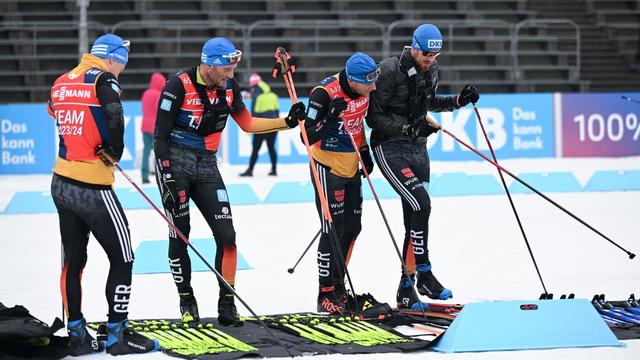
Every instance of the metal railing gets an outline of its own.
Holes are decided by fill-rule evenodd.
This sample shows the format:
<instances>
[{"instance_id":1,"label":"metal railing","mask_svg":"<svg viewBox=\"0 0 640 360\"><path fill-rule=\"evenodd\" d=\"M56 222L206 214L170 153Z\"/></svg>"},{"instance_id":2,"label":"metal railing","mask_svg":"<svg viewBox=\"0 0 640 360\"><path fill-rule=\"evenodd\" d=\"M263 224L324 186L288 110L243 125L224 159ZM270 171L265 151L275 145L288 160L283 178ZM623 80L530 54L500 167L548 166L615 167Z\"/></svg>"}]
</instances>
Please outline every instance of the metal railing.
<instances>
[{"instance_id":1,"label":"metal railing","mask_svg":"<svg viewBox=\"0 0 640 360\"><path fill-rule=\"evenodd\" d=\"M522 78L522 72L519 63L519 36L521 28L529 27L535 25L539 27L541 25L557 24L571 26L575 31L575 58L576 64L573 70L570 74L570 80L580 80L581 62L580 56L581 50L581 46L580 27L574 22L567 19L526 19L515 25L513 32L511 44L511 49L513 64L513 77L516 81Z\"/></svg>"},{"instance_id":2,"label":"metal railing","mask_svg":"<svg viewBox=\"0 0 640 360\"><path fill-rule=\"evenodd\" d=\"M570 67L569 80L577 82L580 78L581 62L580 57L581 41L579 28L573 21L558 19L528 19L515 24L496 19L474 20L401 20L385 25L377 21L369 20L262 20L246 26L236 21L122 21L108 28L99 22L88 22L88 28L95 32L116 32L126 37L128 31L137 32L140 43L152 44L152 50L163 43L169 51L165 53L149 50L145 53L135 53L136 42L132 42L132 57L152 58L156 53L168 58L184 58L192 52L214 34L222 32L233 41L241 44L245 55L239 73L245 77L255 69L255 61L266 58L267 54L254 51L259 44L295 44L300 44L308 49L300 54L306 58L336 56L343 56L347 51L335 51L331 48L326 49L323 44L350 43L349 51L356 51L365 47L375 54L385 58L392 55L391 46L400 42L410 45L412 29L425 22L433 23L441 28L445 39L445 54L466 52L460 50L464 42L482 41L481 50L471 50L475 55L500 56L500 70L511 67L504 81L516 82L523 80L523 67L519 59L524 53L519 49L523 41L549 42L567 41L566 37L520 34L524 28L546 29L550 26L571 26L575 32L575 50L560 51L561 55L575 56L575 66ZM0 58L38 61L38 46L67 41L66 46L72 38L55 38L48 34L46 42L41 41L43 36L55 30L78 30L79 22L21 23L3 23L0 32L20 30L27 33L17 37L7 36L1 41L11 46L29 45L33 52L21 48L18 55L0 55ZM302 69L327 74L335 69L320 61L320 66ZM489 47L491 37L499 38L501 48L497 55ZM32 71L38 76L39 64L33 64L24 71ZM294 36L281 37L282 31L297 30ZM146 38L149 31L160 34L158 39ZM327 30L338 30L338 35L327 35ZM190 30L197 30L197 35L189 34ZM66 53L51 56L70 56ZM273 30L279 31L278 35L273 35ZM199 53L194 55L194 63L198 57ZM455 71L455 64L450 66Z\"/></svg>"},{"instance_id":3,"label":"metal railing","mask_svg":"<svg viewBox=\"0 0 640 360\"><path fill-rule=\"evenodd\" d=\"M269 29L272 30L278 29L313 30L313 36L305 36L295 41L309 41L313 46L315 54L319 54L321 43L326 42L328 39L322 36L320 32L323 29L338 29L343 30L366 29L372 29L379 32L380 36L379 39L382 45L384 42L385 26L379 22L367 20L311 20L307 21L303 20L289 20L285 21L279 20L260 20L250 25L246 33L245 45L245 49L248 59L247 61L249 70L252 71L252 47L253 43L260 40L260 36L254 36L256 31ZM348 39L354 41L359 39Z\"/></svg>"}]
</instances>

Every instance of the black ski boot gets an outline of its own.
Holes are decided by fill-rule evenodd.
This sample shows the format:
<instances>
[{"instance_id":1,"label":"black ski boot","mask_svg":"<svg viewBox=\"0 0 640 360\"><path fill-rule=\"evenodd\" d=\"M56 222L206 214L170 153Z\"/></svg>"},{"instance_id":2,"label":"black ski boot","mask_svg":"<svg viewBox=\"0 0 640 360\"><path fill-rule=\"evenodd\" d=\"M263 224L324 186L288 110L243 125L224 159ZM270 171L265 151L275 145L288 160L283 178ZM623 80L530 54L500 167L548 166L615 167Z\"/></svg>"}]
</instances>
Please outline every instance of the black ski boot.
<instances>
[{"instance_id":1,"label":"black ski boot","mask_svg":"<svg viewBox=\"0 0 640 360\"><path fill-rule=\"evenodd\" d=\"M341 314L345 313L348 296L344 290L340 293L340 289L336 290L336 286L330 286L326 287L321 287L319 293L317 303L317 312L327 312L331 314Z\"/></svg>"},{"instance_id":2,"label":"black ski boot","mask_svg":"<svg viewBox=\"0 0 640 360\"><path fill-rule=\"evenodd\" d=\"M227 289L223 285L219 292L218 309L218 321L220 325L237 327L243 325L243 322L240 318L235 305L234 300L234 294Z\"/></svg>"},{"instance_id":3,"label":"black ski boot","mask_svg":"<svg viewBox=\"0 0 640 360\"><path fill-rule=\"evenodd\" d=\"M414 285L416 284L415 279L415 274L413 274L409 277L404 276L406 275L402 275L398 289L396 298L397 302L397 307L400 309L405 309L413 311L427 311L429 307L428 303L422 302L420 305L420 300L417 295Z\"/></svg>"},{"instance_id":4,"label":"black ski boot","mask_svg":"<svg viewBox=\"0 0 640 360\"><path fill-rule=\"evenodd\" d=\"M270 172L267 174L270 176L277 176L277 172L275 168L272 168Z\"/></svg>"},{"instance_id":5,"label":"black ski boot","mask_svg":"<svg viewBox=\"0 0 640 360\"><path fill-rule=\"evenodd\" d=\"M181 319L183 323L197 322L200 320L199 315L197 302L192 291L187 293L179 293L180 297L180 305Z\"/></svg>"},{"instance_id":6,"label":"black ski boot","mask_svg":"<svg viewBox=\"0 0 640 360\"><path fill-rule=\"evenodd\" d=\"M82 319L68 322L67 327L69 336L68 345L69 351L72 356L77 356L104 351L104 344L95 339L87 332L86 325L86 321L83 317Z\"/></svg>"},{"instance_id":7,"label":"black ski boot","mask_svg":"<svg viewBox=\"0 0 640 360\"><path fill-rule=\"evenodd\" d=\"M439 282L435 277L431 270L431 265L424 266L417 273L417 290L421 295L425 295L432 299L439 300L444 300L452 298L452 291L442 286Z\"/></svg>"},{"instance_id":8,"label":"black ski boot","mask_svg":"<svg viewBox=\"0 0 640 360\"><path fill-rule=\"evenodd\" d=\"M254 171L250 168L248 169L244 172L238 175L241 177L251 177L253 176L252 171Z\"/></svg>"},{"instance_id":9,"label":"black ski boot","mask_svg":"<svg viewBox=\"0 0 640 360\"><path fill-rule=\"evenodd\" d=\"M120 355L146 353L160 349L159 342L154 339L150 339L128 328L128 320L124 320L113 323L107 323L107 342L106 346L107 352L112 355Z\"/></svg>"},{"instance_id":10,"label":"black ski boot","mask_svg":"<svg viewBox=\"0 0 640 360\"><path fill-rule=\"evenodd\" d=\"M356 312L357 314L369 319L374 318L378 318L379 316L388 314L392 312L392 308L386 303L382 303L378 301L369 293L365 293L361 295L357 295L357 302L358 308Z\"/></svg>"}]
</instances>

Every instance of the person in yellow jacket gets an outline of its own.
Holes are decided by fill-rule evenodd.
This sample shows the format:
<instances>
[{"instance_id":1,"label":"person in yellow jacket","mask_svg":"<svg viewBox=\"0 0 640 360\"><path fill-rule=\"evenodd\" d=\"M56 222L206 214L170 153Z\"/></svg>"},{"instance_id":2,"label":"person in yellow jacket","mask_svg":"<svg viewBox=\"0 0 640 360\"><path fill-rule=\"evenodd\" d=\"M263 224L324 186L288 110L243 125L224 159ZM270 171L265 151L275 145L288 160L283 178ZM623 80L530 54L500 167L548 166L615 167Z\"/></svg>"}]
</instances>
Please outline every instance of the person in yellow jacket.
<instances>
[{"instance_id":1,"label":"person in yellow jacket","mask_svg":"<svg viewBox=\"0 0 640 360\"><path fill-rule=\"evenodd\" d=\"M123 151L124 118L120 95L121 90L117 78L126 66L129 52L129 42L111 33L100 37L94 42L90 54L84 54L80 63L75 68L59 77L54 83L50 93L49 113L56 122L60 139L58 155L52 176L51 193L58 212L64 260L60 283L64 306L68 317L69 351L74 356L98 352L104 349L104 345L92 338L86 329L86 321L81 311L82 290L81 285L81 275L87 261L87 246L91 232L106 253L110 263L106 287L108 314L106 351L113 355L149 352L160 348L157 341L148 339L129 329L127 318L134 258L127 219L112 187L114 180L114 167L105 154L115 161L119 160Z\"/></svg>"},{"instance_id":2,"label":"person in yellow jacket","mask_svg":"<svg viewBox=\"0 0 640 360\"><path fill-rule=\"evenodd\" d=\"M249 82L251 91L252 103L252 107L251 112L254 117L267 118L279 118L279 113L278 96L273 92L267 83L263 81L259 74L253 72L250 77ZM262 143L266 141L271 163L271 170L268 175L273 176L277 176L277 153L275 147L277 132L262 134L253 134L252 151L248 169L239 176L248 177L253 176L253 170L257 160Z\"/></svg>"}]
</instances>

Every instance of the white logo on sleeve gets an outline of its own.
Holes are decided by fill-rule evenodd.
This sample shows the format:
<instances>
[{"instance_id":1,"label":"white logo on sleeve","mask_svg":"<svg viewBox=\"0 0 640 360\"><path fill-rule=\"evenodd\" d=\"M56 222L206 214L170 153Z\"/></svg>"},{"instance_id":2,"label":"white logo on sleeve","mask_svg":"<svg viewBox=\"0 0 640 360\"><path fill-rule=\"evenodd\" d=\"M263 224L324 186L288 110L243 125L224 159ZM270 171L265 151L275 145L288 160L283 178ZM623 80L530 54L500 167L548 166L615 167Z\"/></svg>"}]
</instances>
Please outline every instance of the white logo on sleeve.
<instances>
[{"instance_id":1,"label":"white logo on sleeve","mask_svg":"<svg viewBox=\"0 0 640 360\"><path fill-rule=\"evenodd\" d=\"M170 111L170 110L172 106L172 102L168 99L163 99L161 103L160 108L165 111Z\"/></svg>"}]
</instances>

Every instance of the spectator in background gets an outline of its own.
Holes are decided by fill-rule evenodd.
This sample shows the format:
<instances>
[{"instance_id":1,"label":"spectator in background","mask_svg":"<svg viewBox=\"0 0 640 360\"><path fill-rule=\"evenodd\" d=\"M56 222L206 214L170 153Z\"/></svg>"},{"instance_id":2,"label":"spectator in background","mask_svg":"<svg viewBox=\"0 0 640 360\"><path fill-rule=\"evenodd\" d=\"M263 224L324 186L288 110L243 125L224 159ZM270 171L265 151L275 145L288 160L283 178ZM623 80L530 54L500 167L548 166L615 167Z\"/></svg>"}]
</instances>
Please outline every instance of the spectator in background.
<instances>
[{"instance_id":1,"label":"spectator in background","mask_svg":"<svg viewBox=\"0 0 640 360\"><path fill-rule=\"evenodd\" d=\"M254 117L267 118L279 118L279 113L278 98L276 94L272 92L269 86L261 78L258 74L254 72L250 75L249 83L252 101L252 107L251 112ZM239 175L244 177L253 176L253 169L257 160L259 151L263 142L266 141L271 162L271 170L268 175L273 176L277 175L276 169L277 159L277 154L275 148L275 144L277 132L272 133L260 134L253 134L252 152L248 169Z\"/></svg>"},{"instance_id":2,"label":"spectator in background","mask_svg":"<svg viewBox=\"0 0 640 360\"><path fill-rule=\"evenodd\" d=\"M160 94L166 82L166 78L160 72L156 72L151 75L149 86L144 92L141 100L142 104L142 113L143 115L141 127L141 131L143 135L143 149L141 167L141 171L142 183L145 184L149 183L149 158L151 151L153 148L153 137L155 126L155 122Z\"/></svg>"}]
</instances>

